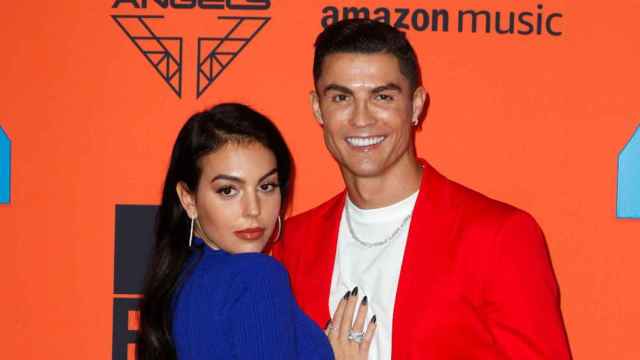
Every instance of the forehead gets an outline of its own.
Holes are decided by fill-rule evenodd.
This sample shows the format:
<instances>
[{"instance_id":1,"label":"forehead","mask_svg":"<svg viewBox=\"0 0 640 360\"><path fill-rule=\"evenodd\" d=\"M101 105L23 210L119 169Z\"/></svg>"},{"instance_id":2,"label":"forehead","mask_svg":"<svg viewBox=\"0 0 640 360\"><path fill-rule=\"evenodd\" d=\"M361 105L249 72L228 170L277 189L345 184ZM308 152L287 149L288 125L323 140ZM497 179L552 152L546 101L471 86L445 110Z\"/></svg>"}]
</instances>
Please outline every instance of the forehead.
<instances>
[{"instance_id":1,"label":"forehead","mask_svg":"<svg viewBox=\"0 0 640 360\"><path fill-rule=\"evenodd\" d=\"M214 176L222 174L235 176L250 180L259 178L276 167L276 161L274 153L261 144L256 142L230 142L212 153L203 156L200 160L200 164L203 176Z\"/></svg>"},{"instance_id":2,"label":"forehead","mask_svg":"<svg viewBox=\"0 0 640 360\"><path fill-rule=\"evenodd\" d=\"M358 85L364 83L378 86L383 84L394 83L403 87L408 87L409 83L405 76L401 73L398 59L390 53L374 53L370 54L356 53L334 53L329 55L323 60L321 76L318 80L318 85L326 85L331 83L350 84Z\"/></svg>"}]
</instances>

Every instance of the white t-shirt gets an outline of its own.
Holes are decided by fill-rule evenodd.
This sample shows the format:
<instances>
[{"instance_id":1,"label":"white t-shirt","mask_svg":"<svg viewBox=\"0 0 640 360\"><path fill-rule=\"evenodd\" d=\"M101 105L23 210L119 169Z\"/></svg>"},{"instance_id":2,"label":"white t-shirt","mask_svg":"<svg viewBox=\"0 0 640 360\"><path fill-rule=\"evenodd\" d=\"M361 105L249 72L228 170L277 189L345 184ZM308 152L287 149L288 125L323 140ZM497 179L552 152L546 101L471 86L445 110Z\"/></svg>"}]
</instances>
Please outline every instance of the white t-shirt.
<instances>
[{"instance_id":1,"label":"white t-shirt","mask_svg":"<svg viewBox=\"0 0 640 360\"><path fill-rule=\"evenodd\" d=\"M391 358L393 313L398 282L411 219L402 225L405 219L412 214L418 194L416 192L407 198L389 206L375 209L360 209L347 197L340 224L334 268L332 277L329 301L330 314L334 314L337 305L346 292L358 286L358 299L368 296L369 307L367 321L375 314L377 318L377 330L370 348L369 359L376 360L386 360ZM402 226L398 234L383 245L366 247L356 241L350 233L345 212L349 211L353 231L360 240L369 243L380 242L392 235L395 230Z\"/></svg>"}]
</instances>

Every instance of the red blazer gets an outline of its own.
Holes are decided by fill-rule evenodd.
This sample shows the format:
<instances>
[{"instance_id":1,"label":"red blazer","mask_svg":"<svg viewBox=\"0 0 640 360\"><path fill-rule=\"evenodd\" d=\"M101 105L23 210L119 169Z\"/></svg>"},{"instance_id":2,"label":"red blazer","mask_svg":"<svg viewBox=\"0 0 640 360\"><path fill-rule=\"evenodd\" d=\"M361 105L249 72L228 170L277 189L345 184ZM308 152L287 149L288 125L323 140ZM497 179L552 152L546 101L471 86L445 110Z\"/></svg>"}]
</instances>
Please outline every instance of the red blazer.
<instances>
[{"instance_id":1,"label":"red blazer","mask_svg":"<svg viewBox=\"0 0 640 360\"><path fill-rule=\"evenodd\" d=\"M462 360L485 359L572 359L561 314L558 288L543 235L535 220L528 214L506 204L495 201L445 178L425 162L424 173L410 228L397 289L393 323L392 356L394 360L458 359ZM284 263L290 274L293 291L302 309L321 327L330 319L328 302L339 224L346 193L343 192L322 205L288 220L281 240L273 249L274 255Z\"/></svg>"}]
</instances>

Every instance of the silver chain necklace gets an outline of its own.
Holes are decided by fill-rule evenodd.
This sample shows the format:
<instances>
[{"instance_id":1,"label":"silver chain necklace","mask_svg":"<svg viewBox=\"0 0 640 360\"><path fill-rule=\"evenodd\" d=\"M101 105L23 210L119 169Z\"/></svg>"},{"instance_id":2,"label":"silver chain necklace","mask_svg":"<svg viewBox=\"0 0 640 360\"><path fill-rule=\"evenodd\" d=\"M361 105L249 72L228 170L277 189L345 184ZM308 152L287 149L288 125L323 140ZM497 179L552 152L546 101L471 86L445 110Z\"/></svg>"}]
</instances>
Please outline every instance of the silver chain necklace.
<instances>
[{"instance_id":1,"label":"silver chain necklace","mask_svg":"<svg viewBox=\"0 0 640 360\"><path fill-rule=\"evenodd\" d=\"M367 248L370 248L384 245L388 243L398 235L401 231L407 224L413 213L411 213L405 217L400 225L388 236L382 240L377 242L373 242L369 243L362 240L357 236L354 230L350 215L349 207L347 205L345 209L347 223L349 232L352 238L361 245Z\"/></svg>"}]
</instances>

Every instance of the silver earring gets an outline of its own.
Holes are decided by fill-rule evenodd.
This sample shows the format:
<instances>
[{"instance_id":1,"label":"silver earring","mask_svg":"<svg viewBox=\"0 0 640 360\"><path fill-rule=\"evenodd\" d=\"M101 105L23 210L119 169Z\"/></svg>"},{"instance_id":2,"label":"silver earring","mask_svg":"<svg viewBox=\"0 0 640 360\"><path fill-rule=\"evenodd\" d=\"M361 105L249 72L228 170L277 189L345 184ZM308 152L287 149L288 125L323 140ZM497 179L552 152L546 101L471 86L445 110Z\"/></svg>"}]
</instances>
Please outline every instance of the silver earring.
<instances>
[{"instance_id":1,"label":"silver earring","mask_svg":"<svg viewBox=\"0 0 640 360\"><path fill-rule=\"evenodd\" d=\"M195 218L191 218L190 230L189 237L189 241L188 243L190 249L192 245L193 235L194 226Z\"/></svg>"},{"instance_id":2,"label":"silver earring","mask_svg":"<svg viewBox=\"0 0 640 360\"><path fill-rule=\"evenodd\" d=\"M273 241L274 243L278 241L281 234L282 222L281 218L279 215L277 218L277 235L274 239Z\"/></svg>"}]
</instances>

